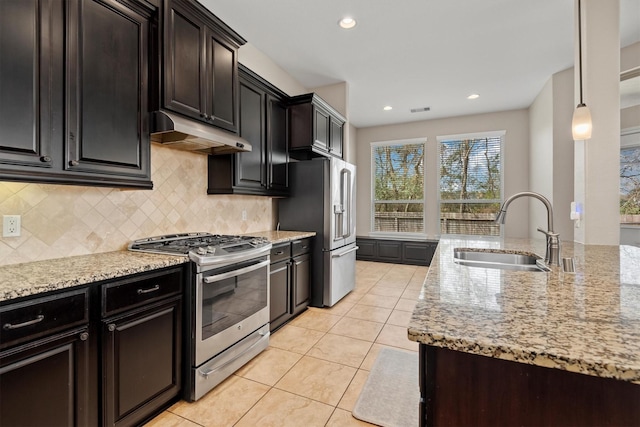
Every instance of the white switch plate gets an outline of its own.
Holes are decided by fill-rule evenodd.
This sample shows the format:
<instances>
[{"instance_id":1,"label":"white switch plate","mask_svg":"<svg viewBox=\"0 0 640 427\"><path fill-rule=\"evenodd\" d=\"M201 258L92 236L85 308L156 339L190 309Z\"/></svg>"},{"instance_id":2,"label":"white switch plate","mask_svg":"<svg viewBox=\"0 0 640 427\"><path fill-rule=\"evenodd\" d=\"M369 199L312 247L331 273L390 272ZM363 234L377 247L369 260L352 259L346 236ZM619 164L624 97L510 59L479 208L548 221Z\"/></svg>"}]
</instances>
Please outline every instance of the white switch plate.
<instances>
[{"instance_id":1,"label":"white switch plate","mask_svg":"<svg viewBox=\"0 0 640 427\"><path fill-rule=\"evenodd\" d=\"M247 214L246 210L242 210L242 220L245 221L247 220Z\"/></svg>"},{"instance_id":2,"label":"white switch plate","mask_svg":"<svg viewBox=\"0 0 640 427\"><path fill-rule=\"evenodd\" d=\"M21 234L21 215L3 215L3 237L19 237Z\"/></svg>"}]
</instances>

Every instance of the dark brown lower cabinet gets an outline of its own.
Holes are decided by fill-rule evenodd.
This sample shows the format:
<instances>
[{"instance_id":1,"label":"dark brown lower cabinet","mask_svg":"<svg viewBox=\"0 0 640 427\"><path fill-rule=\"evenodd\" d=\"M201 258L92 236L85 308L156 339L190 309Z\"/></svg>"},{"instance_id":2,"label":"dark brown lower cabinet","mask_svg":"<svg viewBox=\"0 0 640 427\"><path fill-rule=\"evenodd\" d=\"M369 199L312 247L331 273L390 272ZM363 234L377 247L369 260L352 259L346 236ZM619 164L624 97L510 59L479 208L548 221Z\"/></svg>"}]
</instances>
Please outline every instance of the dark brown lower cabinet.
<instances>
[{"instance_id":1,"label":"dark brown lower cabinet","mask_svg":"<svg viewBox=\"0 0 640 427\"><path fill-rule=\"evenodd\" d=\"M271 264L270 277L270 329L273 331L289 319L290 315L289 309L290 305L290 282L289 278L290 272L290 261L288 260Z\"/></svg>"},{"instance_id":2,"label":"dark brown lower cabinet","mask_svg":"<svg viewBox=\"0 0 640 427\"><path fill-rule=\"evenodd\" d=\"M90 398L89 385L90 372L88 328L83 327L25 344L0 353L0 426L78 426L91 425L89 403Z\"/></svg>"},{"instance_id":3,"label":"dark brown lower cabinet","mask_svg":"<svg viewBox=\"0 0 640 427\"><path fill-rule=\"evenodd\" d=\"M133 310L102 321L103 334L102 346L103 364L103 420L105 426L123 426L136 425L153 415L178 395L181 389L181 344L182 310L181 297L176 297L167 301Z\"/></svg>"},{"instance_id":4,"label":"dark brown lower cabinet","mask_svg":"<svg viewBox=\"0 0 640 427\"><path fill-rule=\"evenodd\" d=\"M311 291L310 287L311 271L310 238L306 238L276 245L272 248L271 257L272 263L270 267L270 329L272 332L305 310L309 305Z\"/></svg>"},{"instance_id":5,"label":"dark brown lower cabinet","mask_svg":"<svg viewBox=\"0 0 640 427\"><path fill-rule=\"evenodd\" d=\"M292 298L292 314L295 315L305 310L310 302L310 295L311 291L310 286L311 262L310 253L305 254L293 257L291 262L292 274L292 289L293 293Z\"/></svg>"},{"instance_id":6,"label":"dark brown lower cabinet","mask_svg":"<svg viewBox=\"0 0 640 427\"><path fill-rule=\"evenodd\" d=\"M420 426L584 426L640 426L640 385L629 382L536 366L420 344Z\"/></svg>"},{"instance_id":7,"label":"dark brown lower cabinet","mask_svg":"<svg viewBox=\"0 0 640 427\"><path fill-rule=\"evenodd\" d=\"M359 248L357 252L356 259L366 261L383 262L427 266L429 265L437 247L438 241L434 240L414 241L357 237L356 243Z\"/></svg>"}]
</instances>

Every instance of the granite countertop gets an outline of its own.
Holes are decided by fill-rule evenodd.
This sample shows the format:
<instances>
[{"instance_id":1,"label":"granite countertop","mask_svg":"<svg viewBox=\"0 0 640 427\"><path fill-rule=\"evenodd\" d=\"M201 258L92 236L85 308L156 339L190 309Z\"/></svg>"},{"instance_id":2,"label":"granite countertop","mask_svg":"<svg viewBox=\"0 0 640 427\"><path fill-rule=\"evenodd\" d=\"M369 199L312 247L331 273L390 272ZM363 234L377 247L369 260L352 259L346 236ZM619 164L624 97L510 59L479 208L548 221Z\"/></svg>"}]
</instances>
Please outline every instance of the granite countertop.
<instances>
[{"instance_id":1,"label":"granite countertop","mask_svg":"<svg viewBox=\"0 0 640 427\"><path fill-rule=\"evenodd\" d=\"M266 231L252 233L248 233L248 235L267 238L273 244L277 244L304 238L312 237L317 234L314 232L294 231L274 230L270 230Z\"/></svg>"},{"instance_id":2,"label":"granite countertop","mask_svg":"<svg viewBox=\"0 0 640 427\"><path fill-rule=\"evenodd\" d=\"M188 258L184 256L175 256L145 253L123 250L110 252L15 264L0 266L0 302L14 299L88 284L100 281L158 269L188 262ZM273 243L279 243L296 239L314 236L314 232L274 231L255 232L248 235L265 237Z\"/></svg>"},{"instance_id":3,"label":"granite countertop","mask_svg":"<svg viewBox=\"0 0 640 427\"><path fill-rule=\"evenodd\" d=\"M561 256L575 258L575 274L565 273L557 267L550 272L526 272L462 266L453 262L453 249L458 247L521 250L545 255L545 242L541 240L517 239L441 239L416 305L408 327L409 339L423 344L523 363L627 381L640 385L640 248L631 246L604 246L562 242Z\"/></svg>"}]
</instances>

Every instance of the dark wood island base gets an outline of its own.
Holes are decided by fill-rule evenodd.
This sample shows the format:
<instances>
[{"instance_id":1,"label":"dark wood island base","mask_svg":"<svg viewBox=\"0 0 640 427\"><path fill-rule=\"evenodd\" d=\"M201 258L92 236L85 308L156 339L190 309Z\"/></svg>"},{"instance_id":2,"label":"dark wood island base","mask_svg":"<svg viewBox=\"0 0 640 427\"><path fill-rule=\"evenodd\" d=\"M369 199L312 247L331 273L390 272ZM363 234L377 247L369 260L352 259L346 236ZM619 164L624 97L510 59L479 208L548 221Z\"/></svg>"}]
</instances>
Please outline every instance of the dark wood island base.
<instances>
[{"instance_id":1,"label":"dark wood island base","mask_svg":"<svg viewBox=\"0 0 640 427\"><path fill-rule=\"evenodd\" d=\"M420 364L420 426L634 426L640 426L640 385L629 382L587 375L504 360L420 344L419 352Z\"/></svg>"}]
</instances>

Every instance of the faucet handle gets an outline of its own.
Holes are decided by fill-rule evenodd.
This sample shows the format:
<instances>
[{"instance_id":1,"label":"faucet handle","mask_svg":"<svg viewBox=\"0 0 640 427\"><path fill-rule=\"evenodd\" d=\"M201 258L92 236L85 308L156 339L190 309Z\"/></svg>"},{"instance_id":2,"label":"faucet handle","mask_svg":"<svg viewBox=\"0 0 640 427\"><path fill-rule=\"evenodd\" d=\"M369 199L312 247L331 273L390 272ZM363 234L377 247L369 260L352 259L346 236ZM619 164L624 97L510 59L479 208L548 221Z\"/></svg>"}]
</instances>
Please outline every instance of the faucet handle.
<instances>
[{"instance_id":1,"label":"faucet handle","mask_svg":"<svg viewBox=\"0 0 640 427\"><path fill-rule=\"evenodd\" d=\"M541 227L538 227L537 230L538 231L544 234L549 238L557 238L559 237L559 233L556 233L552 231L542 229Z\"/></svg>"}]
</instances>

